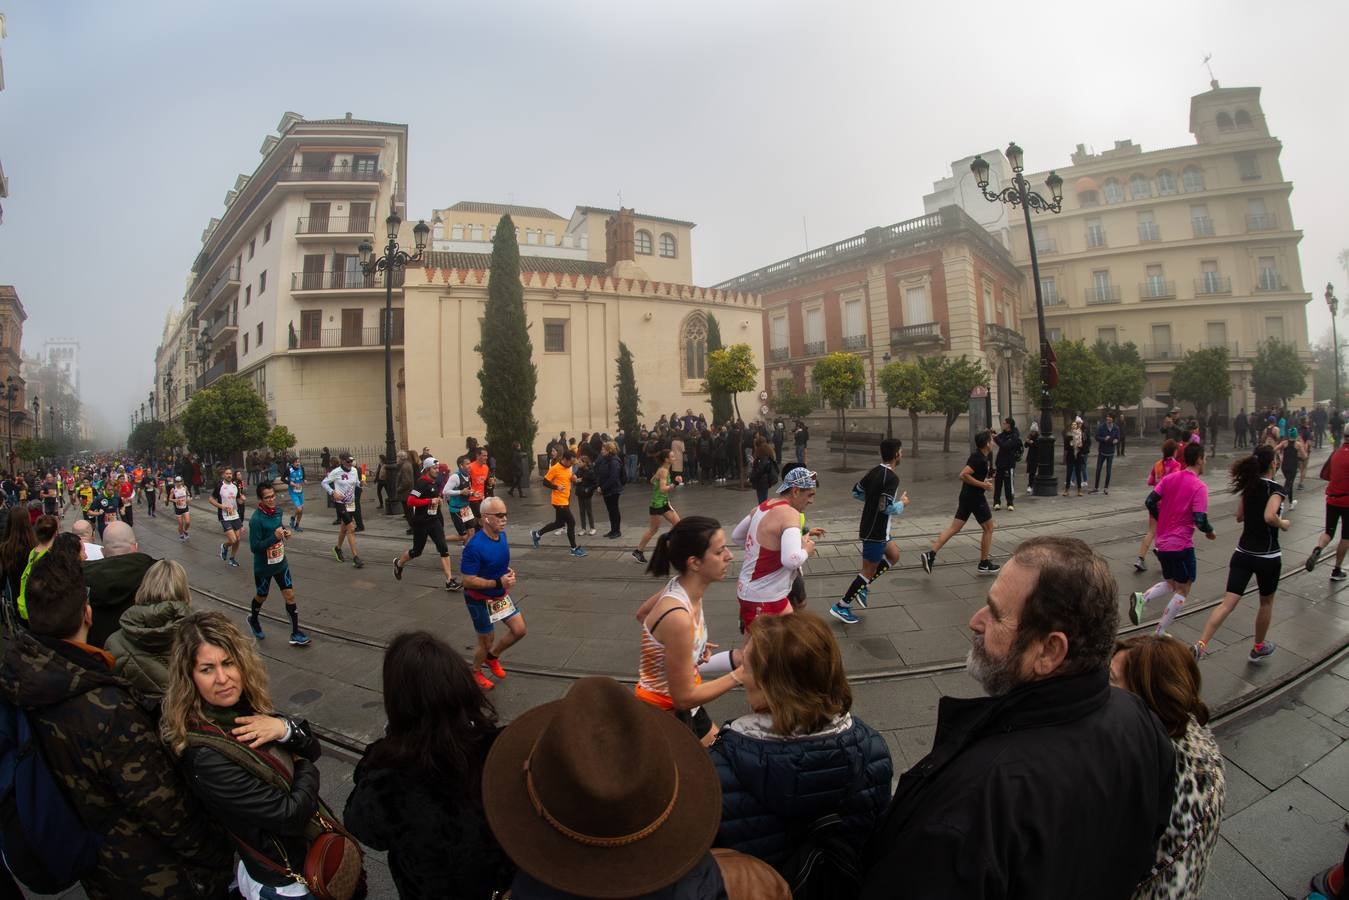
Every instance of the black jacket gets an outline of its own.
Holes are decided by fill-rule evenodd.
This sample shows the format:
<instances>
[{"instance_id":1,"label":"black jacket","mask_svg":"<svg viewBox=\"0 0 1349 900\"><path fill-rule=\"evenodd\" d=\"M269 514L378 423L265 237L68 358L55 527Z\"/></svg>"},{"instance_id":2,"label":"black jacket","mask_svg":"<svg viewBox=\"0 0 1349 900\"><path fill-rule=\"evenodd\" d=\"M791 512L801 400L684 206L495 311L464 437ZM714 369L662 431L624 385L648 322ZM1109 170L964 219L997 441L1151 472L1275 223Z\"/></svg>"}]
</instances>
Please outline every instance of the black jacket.
<instances>
[{"instance_id":1,"label":"black jacket","mask_svg":"<svg viewBox=\"0 0 1349 900\"><path fill-rule=\"evenodd\" d=\"M1023 684L1002 697L970 699L941 698L933 751L900 778L893 801L870 846L863 898L1103 898L1128 898L1151 867L1157 842L1167 826L1175 784L1174 748L1164 729L1138 696L1109 686L1106 671Z\"/></svg>"},{"instance_id":2,"label":"black jacket","mask_svg":"<svg viewBox=\"0 0 1349 900\"><path fill-rule=\"evenodd\" d=\"M594 465L594 470L600 490L603 495L621 494L623 490L622 469L623 464L617 455L601 455Z\"/></svg>"},{"instance_id":3,"label":"black jacket","mask_svg":"<svg viewBox=\"0 0 1349 900\"><path fill-rule=\"evenodd\" d=\"M728 896L718 863L709 851L687 874L671 885L630 900L728 900ZM514 900L589 900L583 897L553 888L533 878L521 869L513 880L511 896Z\"/></svg>"},{"instance_id":4,"label":"black jacket","mask_svg":"<svg viewBox=\"0 0 1349 900\"><path fill-rule=\"evenodd\" d=\"M157 560L141 551L84 562L83 568L93 619L87 643L102 648L111 634L120 628L120 617L134 602L134 598L146 571Z\"/></svg>"},{"instance_id":5,"label":"black jacket","mask_svg":"<svg viewBox=\"0 0 1349 900\"><path fill-rule=\"evenodd\" d=\"M1001 431L994 435L993 440L997 447L995 462L995 469L1009 470L1015 467L1018 454L1022 451L1023 443L1019 431L1013 427L1013 431Z\"/></svg>"},{"instance_id":6,"label":"black jacket","mask_svg":"<svg viewBox=\"0 0 1349 900\"><path fill-rule=\"evenodd\" d=\"M278 746L294 755L294 770L290 793L284 794L211 747L189 746L182 754L182 767L190 785L212 817L234 836L279 865L289 864L294 871L300 871L307 850L306 827L318 809L320 775L314 762L320 756L320 746L305 720L289 718L293 731L290 741ZM259 883L276 886L292 883L291 879L268 868L242 849L239 854L251 877Z\"/></svg>"}]
</instances>

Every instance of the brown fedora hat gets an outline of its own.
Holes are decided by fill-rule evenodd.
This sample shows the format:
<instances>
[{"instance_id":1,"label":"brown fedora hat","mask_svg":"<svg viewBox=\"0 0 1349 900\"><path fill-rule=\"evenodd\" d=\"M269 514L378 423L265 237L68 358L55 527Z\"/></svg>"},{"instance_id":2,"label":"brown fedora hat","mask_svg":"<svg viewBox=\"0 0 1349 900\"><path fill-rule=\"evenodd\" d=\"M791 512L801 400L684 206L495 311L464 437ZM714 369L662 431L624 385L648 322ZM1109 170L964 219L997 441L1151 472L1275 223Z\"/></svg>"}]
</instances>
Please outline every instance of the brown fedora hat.
<instances>
[{"instance_id":1,"label":"brown fedora hat","mask_svg":"<svg viewBox=\"0 0 1349 900\"><path fill-rule=\"evenodd\" d=\"M707 854L720 824L721 802L719 780L705 749L676 717L643 703L611 678L591 677L578 680L563 698L526 711L498 736L485 764L482 787L486 817L501 846L520 868L549 887L590 898L629 898L664 888L690 871Z\"/></svg>"}]
</instances>

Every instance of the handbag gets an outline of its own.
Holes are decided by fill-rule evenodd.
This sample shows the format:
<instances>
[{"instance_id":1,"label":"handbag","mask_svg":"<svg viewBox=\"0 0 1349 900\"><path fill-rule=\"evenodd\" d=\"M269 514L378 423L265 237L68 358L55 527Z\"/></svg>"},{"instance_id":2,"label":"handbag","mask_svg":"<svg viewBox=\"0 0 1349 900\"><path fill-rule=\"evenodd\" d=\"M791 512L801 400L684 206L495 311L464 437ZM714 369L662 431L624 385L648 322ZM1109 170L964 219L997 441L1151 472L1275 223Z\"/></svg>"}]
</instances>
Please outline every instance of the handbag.
<instances>
[{"instance_id":1,"label":"handbag","mask_svg":"<svg viewBox=\"0 0 1349 900\"><path fill-rule=\"evenodd\" d=\"M306 829L307 850L300 871L296 871L279 843L275 844L282 857L284 865L280 865L233 834L230 835L238 846L266 868L303 884L318 900L353 900L366 894L363 852L359 844L320 798L318 808ZM187 737L189 745L211 747L277 790L290 793L294 769L270 753L248 748L212 725L204 724L210 731L190 731Z\"/></svg>"}]
</instances>

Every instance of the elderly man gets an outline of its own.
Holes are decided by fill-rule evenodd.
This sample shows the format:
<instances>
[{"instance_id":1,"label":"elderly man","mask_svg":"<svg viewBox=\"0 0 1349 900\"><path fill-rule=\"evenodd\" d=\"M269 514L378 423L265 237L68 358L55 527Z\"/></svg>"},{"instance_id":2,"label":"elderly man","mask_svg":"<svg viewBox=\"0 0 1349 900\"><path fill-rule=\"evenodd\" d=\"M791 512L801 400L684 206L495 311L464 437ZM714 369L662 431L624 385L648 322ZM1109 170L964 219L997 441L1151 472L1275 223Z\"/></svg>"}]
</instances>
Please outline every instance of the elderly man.
<instances>
[{"instance_id":1,"label":"elderly man","mask_svg":"<svg viewBox=\"0 0 1349 900\"><path fill-rule=\"evenodd\" d=\"M966 668L990 696L976 699L941 698L933 750L900 779L891 807L868 848L864 898L1041 897L1128 898L1152 865L1158 839L1166 829L1175 785L1174 751L1166 732L1138 696L1109 686L1109 668L1117 627L1116 584L1104 559L1078 538L1039 536L1022 543L1002 570L969 624L974 634Z\"/></svg>"},{"instance_id":2,"label":"elderly man","mask_svg":"<svg viewBox=\"0 0 1349 900\"><path fill-rule=\"evenodd\" d=\"M473 670L475 679L483 690L491 690L495 684L481 672L485 665L498 680L507 676L498 657L527 634L524 616L509 594L516 582L516 574L510 566L510 553L504 529L507 521L507 509L503 499L493 496L484 499L480 507L481 527L465 545L460 564L466 604L477 638L474 651ZM505 626L505 632L493 644L494 626L499 622Z\"/></svg>"},{"instance_id":3,"label":"elderly man","mask_svg":"<svg viewBox=\"0 0 1349 900\"><path fill-rule=\"evenodd\" d=\"M75 521L70 531L78 537L84 546L84 558L89 561L100 560L104 558L104 551L103 547L93 542L94 538L94 528L87 520L81 519Z\"/></svg>"},{"instance_id":4,"label":"elderly man","mask_svg":"<svg viewBox=\"0 0 1349 900\"><path fill-rule=\"evenodd\" d=\"M89 603L93 611L93 619L87 643L101 648L108 637L119 628L121 614L134 603L134 598L146 571L157 560L140 551L133 528L125 522L109 522L104 532L103 559L84 562L84 578L89 591Z\"/></svg>"}]
</instances>

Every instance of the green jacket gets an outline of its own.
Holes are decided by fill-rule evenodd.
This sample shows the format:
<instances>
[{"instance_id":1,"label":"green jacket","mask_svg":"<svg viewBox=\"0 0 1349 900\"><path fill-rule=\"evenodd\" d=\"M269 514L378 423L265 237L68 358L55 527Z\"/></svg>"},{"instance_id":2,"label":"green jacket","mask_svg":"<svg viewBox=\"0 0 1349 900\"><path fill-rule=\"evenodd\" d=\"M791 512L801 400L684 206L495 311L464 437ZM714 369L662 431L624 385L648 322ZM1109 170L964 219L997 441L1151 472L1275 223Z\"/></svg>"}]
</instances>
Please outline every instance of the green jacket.
<instances>
[{"instance_id":1,"label":"green jacket","mask_svg":"<svg viewBox=\"0 0 1349 900\"><path fill-rule=\"evenodd\" d=\"M254 557L254 573L262 573L272 567L267 564L267 550L279 542L274 531L283 525L281 508L277 506L269 517L261 507L256 508L249 519L249 544ZM278 569L286 563L282 563L274 567Z\"/></svg>"},{"instance_id":2,"label":"green jacket","mask_svg":"<svg viewBox=\"0 0 1349 900\"><path fill-rule=\"evenodd\" d=\"M104 648L115 658L114 672L127 680L146 697L159 699L163 696L169 680L168 661L174 637L180 622L191 610L187 604L179 601L164 601L158 603L130 606L119 618L121 628L108 638Z\"/></svg>"},{"instance_id":3,"label":"green jacket","mask_svg":"<svg viewBox=\"0 0 1349 900\"><path fill-rule=\"evenodd\" d=\"M32 568L35 562L49 550L35 547L29 551L27 563L21 575L19 594L17 600L17 607L21 618L26 622L28 618L26 603L26 588Z\"/></svg>"}]
</instances>

